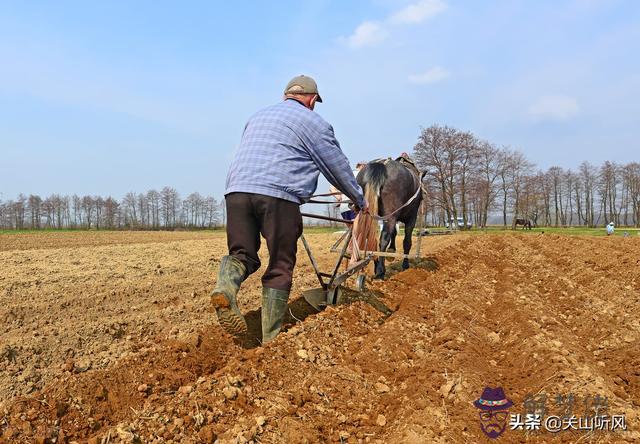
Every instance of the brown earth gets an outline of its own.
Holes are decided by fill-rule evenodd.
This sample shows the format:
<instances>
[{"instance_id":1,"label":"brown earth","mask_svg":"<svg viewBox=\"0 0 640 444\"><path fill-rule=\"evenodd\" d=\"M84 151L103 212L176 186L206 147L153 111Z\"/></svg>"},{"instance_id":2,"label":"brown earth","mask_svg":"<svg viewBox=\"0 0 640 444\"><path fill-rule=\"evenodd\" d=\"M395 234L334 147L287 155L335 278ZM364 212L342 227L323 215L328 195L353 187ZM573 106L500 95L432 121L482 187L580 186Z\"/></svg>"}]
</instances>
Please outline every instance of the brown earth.
<instances>
[{"instance_id":1,"label":"brown earth","mask_svg":"<svg viewBox=\"0 0 640 444\"><path fill-rule=\"evenodd\" d=\"M389 317L362 301L311 314L299 292L317 285L308 260L300 251L292 298L290 328L269 345L258 347L260 279L256 274L244 283L240 301L252 329L252 340L237 345L222 333L209 310L207 295L226 243L222 233L83 233L64 236L0 234L0 401L0 442L237 442L490 442L482 434L473 402L486 386L502 386L514 404L511 413L522 413L526 395L548 393L547 410L553 414L555 394L575 394L577 415L585 413L590 394L608 398L608 414L625 414L628 432L506 432L499 441L636 442L640 437L640 280L639 239L575 237L530 234L425 237L422 250L431 256L416 268L367 285L393 313ZM328 269L336 256L327 251L335 235L313 234L308 236L321 267Z\"/></svg>"}]
</instances>

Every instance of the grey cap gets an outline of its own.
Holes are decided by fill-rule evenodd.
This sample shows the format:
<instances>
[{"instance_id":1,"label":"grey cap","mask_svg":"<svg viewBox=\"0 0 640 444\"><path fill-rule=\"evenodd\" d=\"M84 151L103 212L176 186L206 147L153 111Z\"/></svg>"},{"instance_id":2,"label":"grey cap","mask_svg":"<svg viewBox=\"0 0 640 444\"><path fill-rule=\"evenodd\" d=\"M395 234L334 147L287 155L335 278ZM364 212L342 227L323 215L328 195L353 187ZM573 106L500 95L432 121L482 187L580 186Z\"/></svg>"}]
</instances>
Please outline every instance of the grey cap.
<instances>
[{"instance_id":1,"label":"grey cap","mask_svg":"<svg viewBox=\"0 0 640 444\"><path fill-rule=\"evenodd\" d=\"M317 85L314 79L308 76L303 75L299 75L290 80L287 85L284 91L284 94L317 94L318 96L317 102L322 102L322 99L318 91Z\"/></svg>"}]
</instances>

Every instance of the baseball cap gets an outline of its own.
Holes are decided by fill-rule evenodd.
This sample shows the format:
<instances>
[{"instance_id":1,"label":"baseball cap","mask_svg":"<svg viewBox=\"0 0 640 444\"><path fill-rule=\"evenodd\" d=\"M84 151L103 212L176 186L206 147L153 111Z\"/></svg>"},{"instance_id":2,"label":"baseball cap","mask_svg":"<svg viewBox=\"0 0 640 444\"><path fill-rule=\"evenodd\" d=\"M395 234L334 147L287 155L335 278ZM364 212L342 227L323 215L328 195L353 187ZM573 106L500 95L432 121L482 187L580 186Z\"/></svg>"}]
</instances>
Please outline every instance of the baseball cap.
<instances>
[{"instance_id":1,"label":"baseball cap","mask_svg":"<svg viewBox=\"0 0 640 444\"><path fill-rule=\"evenodd\" d=\"M318 96L317 102L322 102L322 99L318 91L317 85L314 79L308 76L303 75L299 75L290 80L287 85L284 91L284 94L317 94Z\"/></svg>"}]
</instances>

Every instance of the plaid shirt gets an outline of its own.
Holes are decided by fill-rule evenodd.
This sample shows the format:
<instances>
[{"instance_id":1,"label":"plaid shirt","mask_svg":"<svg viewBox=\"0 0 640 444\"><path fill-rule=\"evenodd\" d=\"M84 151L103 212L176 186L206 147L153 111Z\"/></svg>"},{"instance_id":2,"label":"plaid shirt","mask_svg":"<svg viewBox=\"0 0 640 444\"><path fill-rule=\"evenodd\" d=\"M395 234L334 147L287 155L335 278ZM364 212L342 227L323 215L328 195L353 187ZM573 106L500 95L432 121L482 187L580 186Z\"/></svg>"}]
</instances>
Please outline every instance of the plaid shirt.
<instances>
[{"instance_id":1,"label":"plaid shirt","mask_svg":"<svg viewBox=\"0 0 640 444\"><path fill-rule=\"evenodd\" d=\"M334 135L333 128L324 119L295 100L289 99L259 111L251 117L245 127L240 144L232 163L227 177L225 194L240 192L260 194L283 199L301 204L307 201L316 189L319 173L323 174L331 184L340 190L359 206L363 206L364 200L361 188L356 181L348 161Z\"/></svg>"}]
</instances>

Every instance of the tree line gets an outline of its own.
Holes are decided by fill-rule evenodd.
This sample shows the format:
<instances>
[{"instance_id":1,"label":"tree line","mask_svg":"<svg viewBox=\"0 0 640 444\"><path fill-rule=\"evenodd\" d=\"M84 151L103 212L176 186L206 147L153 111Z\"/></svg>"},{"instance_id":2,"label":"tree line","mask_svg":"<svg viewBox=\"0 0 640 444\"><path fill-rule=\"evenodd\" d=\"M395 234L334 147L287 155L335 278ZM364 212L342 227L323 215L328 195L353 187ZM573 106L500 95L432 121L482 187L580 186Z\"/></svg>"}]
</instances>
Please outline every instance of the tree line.
<instances>
[{"instance_id":1,"label":"tree line","mask_svg":"<svg viewBox=\"0 0 640 444\"><path fill-rule=\"evenodd\" d=\"M188 228L214 228L222 223L221 216L224 210L213 196L203 196L196 192L183 199L175 189L167 186L158 191L153 189L143 193L129 192L120 201L112 197L92 196L65 196L53 194L45 198L33 194L28 196L21 194L14 200L0 202L0 229L58 229L67 228L90 229L173 229L181 227Z\"/></svg>"},{"instance_id":2,"label":"tree line","mask_svg":"<svg viewBox=\"0 0 640 444\"><path fill-rule=\"evenodd\" d=\"M500 223L505 227L514 226L516 218L526 219L539 226L600 226L612 222L617 226L640 226L640 162L623 164L607 161L598 166L583 161L575 170L552 166L545 171L538 168L521 151L493 144L479 138L472 133L447 126L434 125L422 129L413 151L415 161L420 171L425 171L423 212L427 225L441 226L462 217L465 227L469 222L481 228L491 223ZM20 195L14 200L0 201L0 229L74 228L95 229L143 229L212 228L224 223L224 203L220 204L214 197L192 193L183 199L174 188L165 187L160 191L150 190L145 193L128 193L120 200L98 196L64 196L53 194L43 199L37 195Z\"/></svg>"},{"instance_id":3,"label":"tree line","mask_svg":"<svg viewBox=\"0 0 640 444\"><path fill-rule=\"evenodd\" d=\"M426 171L424 186L426 196L424 207L427 223L440 226L459 217L480 227L486 226L491 216L498 217L504 226L514 225L516 218L527 219L540 226L582 226L593 227L611 222L618 226L640 226L640 162L621 164L605 160L599 167L583 161L575 170L552 166L545 171L537 168L522 152L508 147L500 147L479 138L470 132L446 126L433 125L422 130L414 149L414 158L419 169Z\"/></svg>"}]
</instances>

